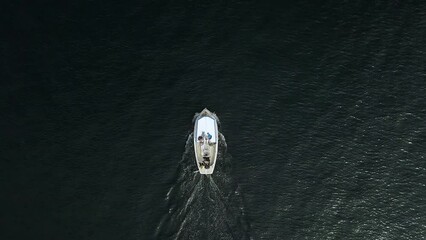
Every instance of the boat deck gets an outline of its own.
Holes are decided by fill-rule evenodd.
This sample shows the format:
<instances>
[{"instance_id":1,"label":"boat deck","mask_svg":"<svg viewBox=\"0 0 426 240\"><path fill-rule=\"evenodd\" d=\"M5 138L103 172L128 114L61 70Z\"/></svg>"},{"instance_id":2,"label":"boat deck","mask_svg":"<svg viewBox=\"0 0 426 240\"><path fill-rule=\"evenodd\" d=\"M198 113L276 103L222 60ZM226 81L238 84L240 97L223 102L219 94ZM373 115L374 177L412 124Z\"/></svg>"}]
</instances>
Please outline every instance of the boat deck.
<instances>
[{"instance_id":1,"label":"boat deck","mask_svg":"<svg viewBox=\"0 0 426 240\"><path fill-rule=\"evenodd\" d=\"M211 143L206 146L208 146L209 156L210 161L209 162L209 166L208 168L203 165L203 163L202 144L199 142L196 143L195 151L197 162L200 172L200 173L205 174L210 174L212 173L214 169L215 163L217 156L216 157L217 151L216 152L217 144L218 143Z\"/></svg>"}]
</instances>

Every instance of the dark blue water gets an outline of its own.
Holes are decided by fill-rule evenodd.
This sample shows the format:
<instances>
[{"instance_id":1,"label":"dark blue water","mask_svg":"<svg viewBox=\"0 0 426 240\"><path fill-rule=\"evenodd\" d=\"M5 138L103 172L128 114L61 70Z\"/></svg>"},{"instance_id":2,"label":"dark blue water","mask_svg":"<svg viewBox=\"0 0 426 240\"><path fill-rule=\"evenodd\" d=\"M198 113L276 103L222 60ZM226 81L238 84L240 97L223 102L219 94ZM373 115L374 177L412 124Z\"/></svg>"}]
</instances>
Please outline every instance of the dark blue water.
<instances>
[{"instance_id":1,"label":"dark blue water","mask_svg":"<svg viewBox=\"0 0 426 240\"><path fill-rule=\"evenodd\" d=\"M16 2L5 4L2 19L4 33L0 39L1 63L1 181L0 239L414 239L426 238L426 5L420 1L327 1L320 3L300 2L214 1L129 1L123 3L109 3L96 1L62 3L56 2ZM212 176L201 176L196 171L192 142L193 116L206 107L218 114L222 136L217 169Z\"/></svg>"}]
</instances>

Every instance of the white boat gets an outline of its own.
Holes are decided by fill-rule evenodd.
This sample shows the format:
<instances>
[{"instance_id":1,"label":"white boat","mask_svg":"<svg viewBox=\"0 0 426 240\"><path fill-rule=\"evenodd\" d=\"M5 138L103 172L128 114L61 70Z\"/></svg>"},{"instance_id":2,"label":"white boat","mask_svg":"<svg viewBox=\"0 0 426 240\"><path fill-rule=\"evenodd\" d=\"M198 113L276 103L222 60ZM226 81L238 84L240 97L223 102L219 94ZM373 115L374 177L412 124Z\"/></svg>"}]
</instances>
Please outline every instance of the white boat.
<instances>
[{"instance_id":1,"label":"white boat","mask_svg":"<svg viewBox=\"0 0 426 240\"><path fill-rule=\"evenodd\" d=\"M219 134L218 130L217 121L215 115L205 108L199 115L195 120L194 135L194 147L197 167L198 167L200 174L212 174L214 170L216 164L218 149L218 138Z\"/></svg>"}]
</instances>

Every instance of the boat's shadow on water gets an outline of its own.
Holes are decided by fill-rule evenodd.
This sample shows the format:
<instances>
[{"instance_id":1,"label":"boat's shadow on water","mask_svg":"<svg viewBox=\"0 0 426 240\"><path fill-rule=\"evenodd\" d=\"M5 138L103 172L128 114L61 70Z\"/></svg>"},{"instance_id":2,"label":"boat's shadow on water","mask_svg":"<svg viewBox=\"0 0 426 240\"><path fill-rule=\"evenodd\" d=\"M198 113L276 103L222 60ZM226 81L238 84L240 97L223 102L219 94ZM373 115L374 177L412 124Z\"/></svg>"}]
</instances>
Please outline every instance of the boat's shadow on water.
<instances>
[{"instance_id":1,"label":"boat's shadow on water","mask_svg":"<svg viewBox=\"0 0 426 240\"><path fill-rule=\"evenodd\" d=\"M245 216L244 209L243 199L240 188L236 182L231 178L231 157L227 152L227 148L225 138L220 134L218 161L213 175L200 175L195 164L195 159L193 147L193 135L190 134L186 143L185 150L178 168L176 176L177 181L170 189L165 199L169 211L162 218L156 230L155 235L155 239L250 239L249 234L249 225Z\"/></svg>"}]
</instances>

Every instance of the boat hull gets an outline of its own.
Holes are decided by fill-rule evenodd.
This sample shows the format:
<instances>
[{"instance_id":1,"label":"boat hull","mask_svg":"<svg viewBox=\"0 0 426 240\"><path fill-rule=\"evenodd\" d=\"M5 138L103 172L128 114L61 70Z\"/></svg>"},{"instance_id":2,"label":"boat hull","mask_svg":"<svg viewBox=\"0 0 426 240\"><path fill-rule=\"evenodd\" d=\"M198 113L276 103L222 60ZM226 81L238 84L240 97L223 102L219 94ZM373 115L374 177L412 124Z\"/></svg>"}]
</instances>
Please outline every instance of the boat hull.
<instances>
[{"instance_id":1,"label":"boat hull","mask_svg":"<svg viewBox=\"0 0 426 240\"><path fill-rule=\"evenodd\" d=\"M200 174L212 174L214 170L216 164L218 149L219 132L218 131L217 121L215 115L208 110L204 109L195 120L194 133L194 148L196 163L199 170Z\"/></svg>"}]
</instances>

